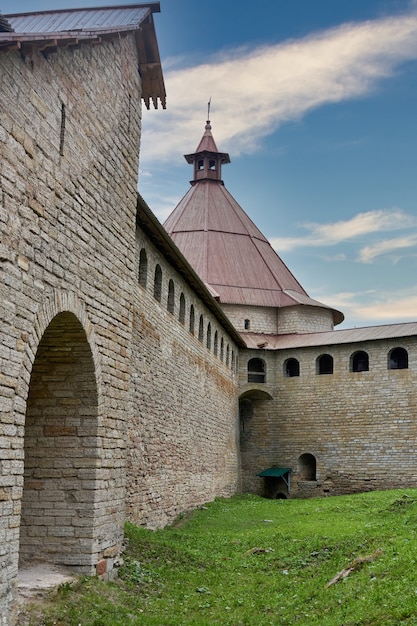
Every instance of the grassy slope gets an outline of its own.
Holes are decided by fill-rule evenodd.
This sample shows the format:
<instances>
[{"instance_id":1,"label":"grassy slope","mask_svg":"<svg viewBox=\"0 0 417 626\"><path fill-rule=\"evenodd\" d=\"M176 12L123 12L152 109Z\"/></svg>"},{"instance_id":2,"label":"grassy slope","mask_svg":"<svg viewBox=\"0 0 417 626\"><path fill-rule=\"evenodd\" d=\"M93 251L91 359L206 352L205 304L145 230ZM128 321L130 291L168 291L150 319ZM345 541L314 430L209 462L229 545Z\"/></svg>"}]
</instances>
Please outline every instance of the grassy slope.
<instances>
[{"instance_id":1,"label":"grassy slope","mask_svg":"<svg viewBox=\"0 0 417 626\"><path fill-rule=\"evenodd\" d=\"M218 500L180 520L174 526L155 532L127 525L128 547L119 582L105 584L95 579L84 578L75 586L64 586L51 600L42 617L33 617L31 625L127 626L143 624L149 626L215 625L252 626L275 625L334 626L417 625L417 547L416 543L417 509L417 490L398 490L310 500L267 500L252 496ZM347 578L326 588L326 584L354 559L374 554L381 549L374 560L359 565Z\"/></svg>"}]
</instances>

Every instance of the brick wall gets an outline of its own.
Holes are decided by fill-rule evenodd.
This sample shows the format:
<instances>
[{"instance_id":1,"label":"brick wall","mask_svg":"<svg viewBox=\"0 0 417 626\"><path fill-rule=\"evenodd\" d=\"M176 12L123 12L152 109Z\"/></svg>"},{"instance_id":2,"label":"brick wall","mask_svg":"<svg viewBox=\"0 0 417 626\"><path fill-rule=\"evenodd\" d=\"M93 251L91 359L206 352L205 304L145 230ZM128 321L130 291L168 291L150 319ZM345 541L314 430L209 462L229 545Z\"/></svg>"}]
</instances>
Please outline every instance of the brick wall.
<instances>
[{"instance_id":1,"label":"brick wall","mask_svg":"<svg viewBox=\"0 0 417 626\"><path fill-rule=\"evenodd\" d=\"M26 483L22 521L22 556L61 561L87 572L110 570L121 545L124 514L124 424L129 419L130 349L132 309L130 294L135 261L136 188L140 129L140 79L137 72L137 52L133 36L97 46L82 46L44 56L36 50L24 58L17 52L3 53L0 58L0 213L1 247L0 315L2 322L0 353L0 400L1 404L0 443L0 533L2 549L0 555L0 612L7 614L17 573L24 458L24 424L27 411L26 464Z\"/></svg>"},{"instance_id":2,"label":"brick wall","mask_svg":"<svg viewBox=\"0 0 417 626\"><path fill-rule=\"evenodd\" d=\"M252 399L253 417L247 421L241 439L243 488L261 493L265 486L264 480L256 477L256 473L273 465L292 468L292 495L297 496L332 494L415 485L417 477L414 444L417 434L417 397L416 393L417 373L417 338L411 337L406 339L382 340L353 344L289 350L267 354L266 361L269 373L266 388L271 391L274 399L262 399L254 392ZM388 369L388 353L394 347L403 347L409 352L409 369ZM358 350L365 350L369 356L369 371L351 372L351 356ZM317 375L317 358L324 353L331 355L334 361L333 374ZM306 480L301 455L311 455L316 461L315 480ZM289 358L296 358L300 365L300 376L286 377L284 363ZM258 352L251 351L241 357L240 383L247 393L245 362Z\"/></svg>"},{"instance_id":3,"label":"brick wall","mask_svg":"<svg viewBox=\"0 0 417 626\"><path fill-rule=\"evenodd\" d=\"M146 250L147 268L147 286L138 285L131 298L134 304L133 345L133 415L129 430L128 453L127 516L131 521L154 528L163 526L181 512L204 503L218 496L231 496L238 488L238 414L236 384L236 346L214 316L199 300L193 291L142 233L138 232L137 246L139 263L140 250ZM154 277L157 264L161 268L162 274L160 303L154 296ZM190 307L194 307L194 333L190 332ZM200 320L202 316L203 334L199 339ZM171 298L168 290L171 281Z\"/></svg>"}]
</instances>

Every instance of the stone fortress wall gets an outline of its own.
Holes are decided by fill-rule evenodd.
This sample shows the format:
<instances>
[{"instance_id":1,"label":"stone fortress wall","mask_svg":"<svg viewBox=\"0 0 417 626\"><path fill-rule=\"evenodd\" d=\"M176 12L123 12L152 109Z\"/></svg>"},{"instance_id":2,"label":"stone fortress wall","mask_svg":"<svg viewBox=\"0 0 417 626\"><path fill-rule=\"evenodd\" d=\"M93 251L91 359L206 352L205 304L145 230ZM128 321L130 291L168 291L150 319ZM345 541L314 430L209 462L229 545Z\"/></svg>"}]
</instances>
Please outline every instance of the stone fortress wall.
<instances>
[{"instance_id":1,"label":"stone fortress wall","mask_svg":"<svg viewBox=\"0 0 417 626\"><path fill-rule=\"evenodd\" d=\"M241 422L242 490L268 495L270 488L287 496L289 491L281 480L273 481L255 476L264 469L273 466L291 468L291 497L330 495L380 489L415 486L417 481L417 466L415 460L415 441L417 437L417 338L413 336L347 344L269 351L252 350L240 355L240 385L241 397L245 398ZM264 385L248 383L247 365L250 358L260 358L265 362L266 377ZM390 369L389 356L396 347L405 350L408 357L408 368ZM360 351L368 353L369 371L353 371L353 356ZM319 374L317 360L323 355L330 355L333 360L333 373ZM289 375L286 367L289 358L299 362L299 375Z\"/></svg>"},{"instance_id":2,"label":"stone fortress wall","mask_svg":"<svg viewBox=\"0 0 417 626\"><path fill-rule=\"evenodd\" d=\"M71 566L78 572L111 576L120 554L126 513L131 520L154 527L164 525L178 513L220 495L231 495L238 487L237 403L236 380L237 347L218 315L210 313L211 298L206 291L203 302L152 242L137 229L137 182L141 113L141 85L134 34L98 45L64 49L46 56L33 47L29 57L12 50L0 56L0 183L1 272L0 425L0 612L12 625L15 615L15 591L19 564L41 560ZM163 273L160 303L152 296L150 275L147 289L139 283L139 246L147 250L150 272L158 258ZM203 343L178 320L181 290L188 316L190 305L194 303L196 330L203 315ZM166 309L169 276L176 289L172 312ZM207 348L208 323L211 327L211 347Z\"/></svg>"}]
</instances>

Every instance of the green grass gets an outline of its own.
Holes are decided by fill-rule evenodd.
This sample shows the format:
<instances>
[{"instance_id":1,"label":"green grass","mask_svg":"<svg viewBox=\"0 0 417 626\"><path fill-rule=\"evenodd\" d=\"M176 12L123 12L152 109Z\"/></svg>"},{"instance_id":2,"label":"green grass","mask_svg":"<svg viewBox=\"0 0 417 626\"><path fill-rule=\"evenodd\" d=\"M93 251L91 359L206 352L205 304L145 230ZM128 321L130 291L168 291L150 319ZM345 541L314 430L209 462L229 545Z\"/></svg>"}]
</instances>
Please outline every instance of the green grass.
<instances>
[{"instance_id":1,"label":"green grass","mask_svg":"<svg viewBox=\"0 0 417 626\"><path fill-rule=\"evenodd\" d=\"M268 500L253 496L219 499L180 519L171 527L154 532L128 524L126 530L128 545L118 581L107 584L93 578L82 578L78 583L61 587L43 607L43 616L32 617L31 625L88 626L186 626L267 626L336 626L417 625L417 490L398 490L310 500ZM378 550L382 550L373 561L364 563L343 580L326 588L326 584L354 559L374 554Z\"/></svg>"}]
</instances>

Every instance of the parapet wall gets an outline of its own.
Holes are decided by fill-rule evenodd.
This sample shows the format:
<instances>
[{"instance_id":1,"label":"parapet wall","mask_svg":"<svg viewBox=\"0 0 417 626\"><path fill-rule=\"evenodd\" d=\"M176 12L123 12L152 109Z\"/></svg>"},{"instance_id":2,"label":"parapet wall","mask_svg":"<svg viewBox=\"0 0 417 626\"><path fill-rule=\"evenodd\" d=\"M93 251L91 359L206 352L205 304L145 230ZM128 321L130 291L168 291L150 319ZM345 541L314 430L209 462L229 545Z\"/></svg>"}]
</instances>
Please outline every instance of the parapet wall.
<instances>
[{"instance_id":1,"label":"parapet wall","mask_svg":"<svg viewBox=\"0 0 417 626\"><path fill-rule=\"evenodd\" d=\"M150 241L139 230L137 239L138 263L140 251L146 254L147 276L146 285L137 285L133 295L134 316L132 346L132 361L133 416L129 426L127 485L127 516L132 522L154 528L160 527L173 520L179 513L202 504L219 496L229 496L236 492L238 485L238 421L236 359L237 348L215 317L199 300L193 291ZM158 264L162 273L158 299L154 296L155 269ZM193 307L194 330L190 327L191 307Z\"/></svg>"}]
</instances>

